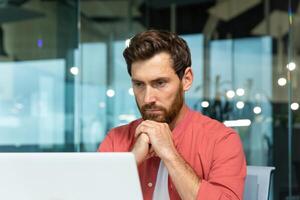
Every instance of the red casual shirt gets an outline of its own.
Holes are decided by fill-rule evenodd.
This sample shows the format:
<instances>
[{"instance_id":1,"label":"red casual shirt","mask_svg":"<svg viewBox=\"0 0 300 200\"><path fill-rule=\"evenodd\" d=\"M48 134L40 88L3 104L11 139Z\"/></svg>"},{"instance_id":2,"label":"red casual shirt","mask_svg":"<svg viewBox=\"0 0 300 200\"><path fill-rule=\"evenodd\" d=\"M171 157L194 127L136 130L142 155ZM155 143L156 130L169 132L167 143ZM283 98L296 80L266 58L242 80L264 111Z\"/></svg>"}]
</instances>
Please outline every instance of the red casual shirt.
<instances>
[{"instance_id":1,"label":"red casual shirt","mask_svg":"<svg viewBox=\"0 0 300 200\"><path fill-rule=\"evenodd\" d=\"M246 175L246 164L242 145L238 134L232 129L226 127L221 123L192 110L188 110L183 118L172 131L173 135L173 140L177 150L186 162L190 165L201 180L197 196L197 200L241 200L243 196L244 183ZM126 152L130 151L133 145L135 129L143 121L139 119L134 121L129 124L112 129L100 146L98 151L103 152ZM152 200L160 159L157 157L153 157L144 161L138 168L144 200ZM168 187L171 200L181 199L169 175Z\"/></svg>"}]
</instances>

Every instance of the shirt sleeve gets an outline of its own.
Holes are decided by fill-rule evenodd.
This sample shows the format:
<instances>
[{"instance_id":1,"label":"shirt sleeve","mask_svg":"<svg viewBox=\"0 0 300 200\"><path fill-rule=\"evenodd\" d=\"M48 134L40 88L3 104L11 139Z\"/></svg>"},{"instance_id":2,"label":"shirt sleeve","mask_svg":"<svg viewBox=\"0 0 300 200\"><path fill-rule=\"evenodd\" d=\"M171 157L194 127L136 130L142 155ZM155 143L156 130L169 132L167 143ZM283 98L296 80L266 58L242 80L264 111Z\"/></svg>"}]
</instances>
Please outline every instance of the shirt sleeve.
<instances>
[{"instance_id":1,"label":"shirt sleeve","mask_svg":"<svg viewBox=\"0 0 300 200\"><path fill-rule=\"evenodd\" d=\"M197 198L199 200L242 200L243 198L244 183L246 175L246 165L245 158L241 142L238 134L234 132L228 134L215 143L211 168L207 180L202 180L198 191Z\"/></svg>"},{"instance_id":2,"label":"shirt sleeve","mask_svg":"<svg viewBox=\"0 0 300 200\"><path fill-rule=\"evenodd\" d=\"M104 140L103 140L99 146L98 150L96 151L101 152L114 152L113 143L113 130L111 130L107 135Z\"/></svg>"}]
</instances>

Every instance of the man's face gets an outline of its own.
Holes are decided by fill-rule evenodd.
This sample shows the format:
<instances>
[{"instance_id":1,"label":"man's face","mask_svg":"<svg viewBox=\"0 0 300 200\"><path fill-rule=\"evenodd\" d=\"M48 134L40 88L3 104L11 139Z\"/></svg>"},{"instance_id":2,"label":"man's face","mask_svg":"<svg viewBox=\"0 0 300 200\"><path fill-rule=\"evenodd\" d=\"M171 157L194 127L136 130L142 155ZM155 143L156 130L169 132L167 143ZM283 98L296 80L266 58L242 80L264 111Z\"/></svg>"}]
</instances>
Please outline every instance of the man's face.
<instances>
[{"instance_id":1,"label":"man's face","mask_svg":"<svg viewBox=\"0 0 300 200\"><path fill-rule=\"evenodd\" d=\"M133 90L134 92L137 104L143 118L144 119L155 120L153 121L171 123L175 118L178 114L182 107L184 99L183 98L184 93L181 82L177 75L172 67L173 64L169 54L164 52L152 56L154 57L147 60L134 62L131 69Z\"/></svg>"}]
</instances>

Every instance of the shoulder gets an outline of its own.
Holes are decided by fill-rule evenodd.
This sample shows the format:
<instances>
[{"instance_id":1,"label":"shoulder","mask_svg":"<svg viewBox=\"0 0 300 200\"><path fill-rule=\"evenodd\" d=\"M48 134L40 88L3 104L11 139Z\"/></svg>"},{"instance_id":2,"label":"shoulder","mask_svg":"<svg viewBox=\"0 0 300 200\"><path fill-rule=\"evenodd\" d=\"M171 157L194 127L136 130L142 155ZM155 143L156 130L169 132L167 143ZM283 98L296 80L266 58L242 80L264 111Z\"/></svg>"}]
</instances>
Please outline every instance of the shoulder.
<instances>
[{"instance_id":1,"label":"shoulder","mask_svg":"<svg viewBox=\"0 0 300 200\"><path fill-rule=\"evenodd\" d=\"M116 127L110 130L105 138L100 145L98 151L105 152L124 152L129 151L131 146L134 139L134 135L137 125L142 121L139 119L128 124Z\"/></svg>"},{"instance_id":2,"label":"shoulder","mask_svg":"<svg viewBox=\"0 0 300 200\"><path fill-rule=\"evenodd\" d=\"M123 125L115 127L110 130L108 134L118 134L130 131L133 129L135 129L138 125L139 124L140 124L142 120L140 119L136 119L138 120L135 120L131 122L128 124Z\"/></svg>"},{"instance_id":3,"label":"shoulder","mask_svg":"<svg viewBox=\"0 0 300 200\"><path fill-rule=\"evenodd\" d=\"M119 126L111 129L108 133L107 136L113 139L114 140L120 140L129 139L134 136L134 134L136 127L140 124L142 120L140 119L138 119L133 121L128 124Z\"/></svg>"},{"instance_id":4,"label":"shoulder","mask_svg":"<svg viewBox=\"0 0 300 200\"><path fill-rule=\"evenodd\" d=\"M203 115L197 112L194 112L192 121L193 125L193 131L199 133L201 138L201 145L199 145L199 153L202 158L207 158L212 165L215 165L219 160L222 165L225 161L227 162L232 161L233 165L244 166L245 164L245 160L242 143L239 135L233 128L227 127L222 123L218 121Z\"/></svg>"},{"instance_id":5,"label":"shoulder","mask_svg":"<svg viewBox=\"0 0 300 200\"><path fill-rule=\"evenodd\" d=\"M202 114L198 112L194 111L193 111L191 123L192 122L193 129L197 129L198 131L202 132L203 135L211 140L214 140L215 142L219 142L217 141L222 140L232 135L238 135L234 129L227 127L222 123L216 120Z\"/></svg>"},{"instance_id":6,"label":"shoulder","mask_svg":"<svg viewBox=\"0 0 300 200\"><path fill-rule=\"evenodd\" d=\"M218 160L229 159L235 157L240 163L244 163L244 156L242 143L239 135L233 128L227 127L222 123L216 120L210 118L199 113L196 113L195 121L194 119L192 123L199 123L200 127L197 128L201 131L203 135L203 140L206 148L201 150L205 151L210 152L213 157L213 160Z\"/></svg>"}]
</instances>

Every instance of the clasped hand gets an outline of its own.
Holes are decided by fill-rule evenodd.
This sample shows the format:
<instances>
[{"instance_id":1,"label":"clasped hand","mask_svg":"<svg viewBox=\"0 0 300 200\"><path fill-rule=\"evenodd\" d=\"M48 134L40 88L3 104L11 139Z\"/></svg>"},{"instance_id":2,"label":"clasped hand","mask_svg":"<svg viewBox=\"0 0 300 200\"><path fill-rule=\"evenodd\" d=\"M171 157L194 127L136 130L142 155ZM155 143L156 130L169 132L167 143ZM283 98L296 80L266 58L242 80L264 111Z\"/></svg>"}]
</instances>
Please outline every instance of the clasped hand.
<instances>
[{"instance_id":1,"label":"clasped hand","mask_svg":"<svg viewBox=\"0 0 300 200\"><path fill-rule=\"evenodd\" d=\"M176 148L175 148L172 137L172 133L168 125L168 124L149 120L145 120L136 128L135 137L136 140L132 151L135 155L138 164L142 163L146 159L155 155L159 157L163 160L169 158L167 157L171 155L176 152Z\"/></svg>"}]
</instances>

